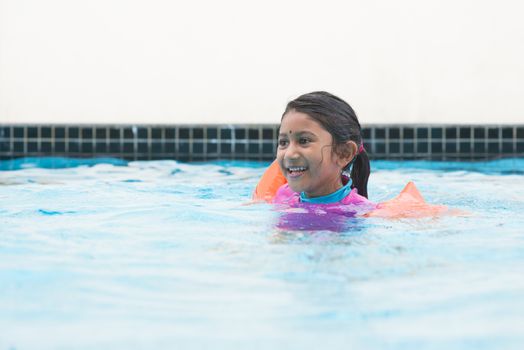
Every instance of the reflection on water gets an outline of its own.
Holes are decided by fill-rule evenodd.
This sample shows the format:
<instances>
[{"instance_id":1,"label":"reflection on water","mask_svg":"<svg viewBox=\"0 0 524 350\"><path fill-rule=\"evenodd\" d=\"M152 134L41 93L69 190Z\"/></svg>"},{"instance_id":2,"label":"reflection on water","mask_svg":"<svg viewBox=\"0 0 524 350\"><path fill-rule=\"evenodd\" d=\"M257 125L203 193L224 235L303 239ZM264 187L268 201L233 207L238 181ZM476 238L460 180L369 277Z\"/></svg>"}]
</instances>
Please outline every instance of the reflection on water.
<instances>
[{"instance_id":1,"label":"reflection on water","mask_svg":"<svg viewBox=\"0 0 524 350\"><path fill-rule=\"evenodd\" d=\"M303 207L297 208L289 208L279 212L278 220L276 225L277 229L286 230L313 231L351 232L361 230L364 223L362 219L356 219L356 212L351 210L344 212L339 211L335 212L325 211L319 208L312 208L310 209Z\"/></svg>"}]
</instances>

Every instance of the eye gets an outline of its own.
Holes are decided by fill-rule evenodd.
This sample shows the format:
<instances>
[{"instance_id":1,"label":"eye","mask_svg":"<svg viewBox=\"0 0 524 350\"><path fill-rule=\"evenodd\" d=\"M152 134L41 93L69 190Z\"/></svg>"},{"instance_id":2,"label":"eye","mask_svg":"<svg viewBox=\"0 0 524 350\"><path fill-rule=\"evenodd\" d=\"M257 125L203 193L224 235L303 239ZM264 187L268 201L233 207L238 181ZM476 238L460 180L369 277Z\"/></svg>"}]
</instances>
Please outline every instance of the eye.
<instances>
[{"instance_id":1,"label":"eye","mask_svg":"<svg viewBox=\"0 0 524 350\"><path fill-rule=\"evenodd\" d=\"M278 142L278 146L282 148L287 146L289 142L287 139L279 139Z\"/></svg>"},{"instance_id":2,"label":"eye","mask_svg":"<svg viewBox=\"0 0 524 350\"><path fill-rule=\"evenodd\" d=\"M302 145L306 145L311 142L311 139L310 139L306 137L302 137L299 139L299 143Z\"/></svg>"}]
</instances>

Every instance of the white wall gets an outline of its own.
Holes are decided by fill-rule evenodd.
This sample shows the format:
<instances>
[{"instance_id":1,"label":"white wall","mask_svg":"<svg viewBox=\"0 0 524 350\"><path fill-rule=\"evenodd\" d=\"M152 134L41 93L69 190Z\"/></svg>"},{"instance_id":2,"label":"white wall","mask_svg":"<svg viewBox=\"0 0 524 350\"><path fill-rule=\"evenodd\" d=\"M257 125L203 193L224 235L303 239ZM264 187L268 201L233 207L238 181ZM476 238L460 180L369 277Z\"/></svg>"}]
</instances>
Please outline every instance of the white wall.
<instances>
[{"instance_id":1,"label":"white wall","mask_svg":"<svg viewBox=\"0 0 524 350\"><path fill-rule=\"evenodd\" d=\"M0 0L0 123L35 122L72 123L277 123L287 101L304 92L326 90L341 96L353 105L363 123L524 123L524 10L523 1L445 0L426 1L416 0L322 0L262 1L222 0L181 1L139 0Z\"/></svg>"}]
</instances>

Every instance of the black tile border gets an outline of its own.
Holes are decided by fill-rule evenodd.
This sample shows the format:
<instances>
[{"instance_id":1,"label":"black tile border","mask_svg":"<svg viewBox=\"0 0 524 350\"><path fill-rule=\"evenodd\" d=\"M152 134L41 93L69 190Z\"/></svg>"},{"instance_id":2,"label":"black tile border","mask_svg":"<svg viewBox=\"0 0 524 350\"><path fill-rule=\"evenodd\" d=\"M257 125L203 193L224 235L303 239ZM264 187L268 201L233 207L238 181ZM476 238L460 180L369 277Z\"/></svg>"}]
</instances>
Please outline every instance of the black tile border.
<instances>
[{"instance_id":1,"label":"black tile border","mask_svg":"<svg viewBox=\"0 0 524 350\"><path fill-rule=\"evenodd\" d=\"M239 125L217 124L195 125L105 125L21 124L12 125L0 124L0 159L49 156L64 157L114 157L129 160L145 160L172 159L184 161L201 161L219 159L260 160L272 160L275 156L279 124L253 124ZM415 160L481 160L510 157L524 157L524 125L431 125L409 124L374 124L364 125L363 131L365 146L371 159Z\"/></svg>"}]
</instances>

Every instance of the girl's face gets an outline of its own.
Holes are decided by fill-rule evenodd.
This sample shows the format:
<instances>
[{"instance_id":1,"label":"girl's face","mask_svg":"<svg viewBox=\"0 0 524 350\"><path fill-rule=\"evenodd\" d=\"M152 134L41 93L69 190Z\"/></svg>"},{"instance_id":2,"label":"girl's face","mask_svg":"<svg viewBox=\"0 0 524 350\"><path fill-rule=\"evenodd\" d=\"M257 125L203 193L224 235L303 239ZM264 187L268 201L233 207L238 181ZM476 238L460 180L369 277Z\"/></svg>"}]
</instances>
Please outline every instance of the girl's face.
<instances>
[{"instance_id":1,"label":"girl's face","mask_svg":"<svg viewBox=\"0 0 524 350\"><path fill-rule=\"evenodd\" d=\"M341 174L342 169L352 158L352 154L347 157L341 157L333 152L333 139L330 133L323 128L320 124L306 114L292 110L285 114L281 122L278 143L277 159L283 174L286 178L291 189L296 192L304 192L309 197L318 197L332 193L342 187Z\"/></svg>"}]
</instances>

